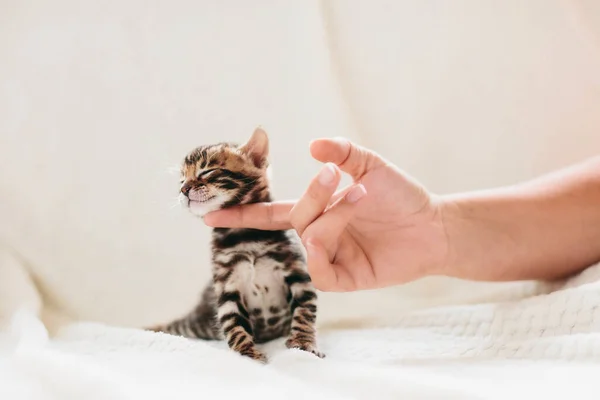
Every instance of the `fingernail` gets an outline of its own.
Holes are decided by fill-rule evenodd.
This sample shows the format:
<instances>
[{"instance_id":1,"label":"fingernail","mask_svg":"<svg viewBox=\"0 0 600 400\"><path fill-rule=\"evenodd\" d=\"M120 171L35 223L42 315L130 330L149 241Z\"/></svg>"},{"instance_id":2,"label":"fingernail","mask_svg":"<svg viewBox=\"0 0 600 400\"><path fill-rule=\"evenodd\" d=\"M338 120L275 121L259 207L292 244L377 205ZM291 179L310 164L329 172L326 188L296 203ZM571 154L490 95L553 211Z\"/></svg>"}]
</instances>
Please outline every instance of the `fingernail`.
<instances>
[{"instance_id":1,"label":"fingernail","mask_svg":"<svg viewBox=\"0 0 600 400\"><path fill-rule=\"evenodd\" d=\"M318 178L319 183L324 186L328 186L329 185L334 181L335 177L335 170L332 164L328 163L321 169L319 173Z\"/></svg>"},{"instance_id":2,"label":"fingernail","mask_svg":"<svg viewBox=\"0 0 600 400\"><path fill-rule=\"evenodd\" d=\"M357 202L367 194L366 190L362 184L359 184L353 188L348 192L346 196L346 200L350 203L355 203Z\"/></svg>"}]
</instances>

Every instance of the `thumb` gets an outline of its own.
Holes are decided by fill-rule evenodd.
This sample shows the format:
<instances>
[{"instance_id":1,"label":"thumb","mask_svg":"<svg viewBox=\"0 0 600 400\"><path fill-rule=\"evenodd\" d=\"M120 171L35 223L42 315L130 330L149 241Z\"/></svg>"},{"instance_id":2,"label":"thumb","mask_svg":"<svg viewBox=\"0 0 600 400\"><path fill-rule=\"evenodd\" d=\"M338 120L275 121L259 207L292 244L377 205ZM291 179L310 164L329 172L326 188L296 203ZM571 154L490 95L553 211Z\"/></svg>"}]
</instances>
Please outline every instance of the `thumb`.
<instances>
[{"instance_id":1,"label":"thumb","mask_svg":"<svg viewBox=\"0 0 600 400\"><path fill-rule=\"evenodd\" d=\"M340 169L353 177L355 181L360 180L366 173L375 168L386 165L386 161L376 153L343 138L334 138L332 139L318 139L311 142L310 147L311 155L317 160L323 162L331 162L337 165Z\"/></svg>"}]
</instances>

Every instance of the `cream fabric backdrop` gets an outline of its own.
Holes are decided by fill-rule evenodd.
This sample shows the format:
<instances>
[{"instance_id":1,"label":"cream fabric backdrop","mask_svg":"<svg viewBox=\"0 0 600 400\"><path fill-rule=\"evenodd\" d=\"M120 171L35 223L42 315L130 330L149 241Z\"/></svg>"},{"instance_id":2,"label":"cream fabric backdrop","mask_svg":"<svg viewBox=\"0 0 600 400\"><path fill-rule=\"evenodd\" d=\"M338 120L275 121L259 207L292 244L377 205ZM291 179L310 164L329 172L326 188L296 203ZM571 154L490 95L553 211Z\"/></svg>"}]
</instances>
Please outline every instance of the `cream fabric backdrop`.
<instances>
[{"instance_id":1,"label":"cream fabric backdrop","mask_svg":"<svg viewBox=\"0 0 600 400\"><path fill-rule=\"evenodd\" d=\"M600 9L594 1L451 1L253 1L109 1L103 2L11 0L0 6L0 241L24 262L49 304L74 317L125 325L142 325L183 312L194 303L208 273L208 228L173 206L178 180L167 172L192 146L218 140L243 140L258 123L271 132L275 195L279 198L297 197L318 167L306 151L310 138L343 135L376 149L440 193L510 183L593 154L600 150ZM395 289L380 292L323 296L323 319L394 309ZM442 283L434 280L410 286L423 295L439 293Z\"/></svg>"}]
</instances>

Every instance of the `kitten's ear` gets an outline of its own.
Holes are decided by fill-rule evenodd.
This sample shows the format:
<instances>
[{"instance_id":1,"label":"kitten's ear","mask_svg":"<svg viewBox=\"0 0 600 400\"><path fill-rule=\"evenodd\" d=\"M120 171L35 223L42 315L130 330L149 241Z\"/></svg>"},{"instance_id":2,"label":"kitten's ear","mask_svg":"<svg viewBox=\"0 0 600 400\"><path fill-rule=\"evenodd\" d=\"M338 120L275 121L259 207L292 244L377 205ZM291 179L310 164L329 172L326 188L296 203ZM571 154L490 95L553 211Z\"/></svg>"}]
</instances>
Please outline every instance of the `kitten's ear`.
<instances>
[{"instance_id":1,"label":"kitten's ear","mask_svg":"<svg viewBox=\"0 0 600 400\"><path fill-rule=\"evenodd\" d=\"M243 145L239 149L241 153L245 154L250 157L253 162L255 166L261 168L267 166L268 163L267 160L269 149L269 142L267 134L262 128L258 127L255 130L250 139Z\"/></svg>"}]
</instances>

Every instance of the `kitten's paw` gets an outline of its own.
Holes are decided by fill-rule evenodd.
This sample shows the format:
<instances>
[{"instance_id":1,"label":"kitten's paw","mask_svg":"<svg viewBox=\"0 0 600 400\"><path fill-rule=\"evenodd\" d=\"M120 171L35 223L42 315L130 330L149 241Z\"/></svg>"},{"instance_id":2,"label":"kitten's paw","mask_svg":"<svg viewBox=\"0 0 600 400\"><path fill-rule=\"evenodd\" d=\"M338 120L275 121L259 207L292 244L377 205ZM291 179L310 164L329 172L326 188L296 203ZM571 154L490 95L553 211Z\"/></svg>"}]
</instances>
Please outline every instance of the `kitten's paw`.
<instances>
[{"instance_id":1,"label":"kitten's paw","mask_svg":"<svg viewBox=\"0 0 600 400\"><path fill-rule=\"evenodd\" d=\"M146 331L157 332L161 332L161 333L165 331L165 326L163 325L157 325L149 327L141 328Z\"/></svg>"},{"instance_id":2,"label":"kitten's paw","mask_svg":"<svg viewBox=\"0 0 600 400\"><path fill-rule=\"evenodd\" d=\"M267 364L268 363L268 359L265 354L262 353L255 349L248 349L250 350L239 351L242 356L248 357L263 364Z\"/></svg>"},{"instance_id":3,"label":"kitten's paw","mask_svg":"<svg viewBox=\"0 0 600 400\"><path fill-rule=\"evenodd\" d=\"M286 347L290 349L299 349L313 354L320 358L325 358L326 356L325 354L319 351L315 343L310 341L300 339L291 337L286 341Z\"/></svg>"}]
</instances>

